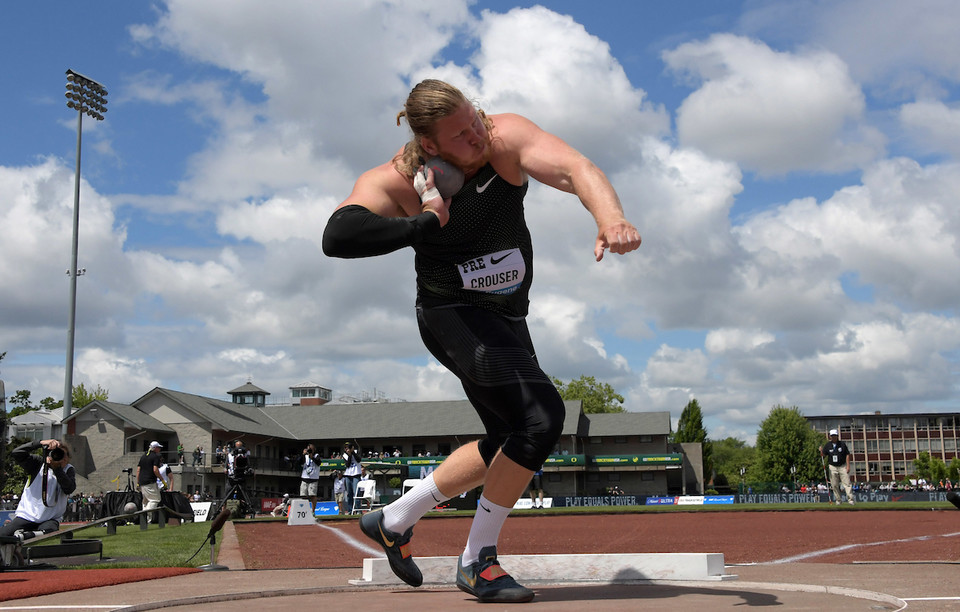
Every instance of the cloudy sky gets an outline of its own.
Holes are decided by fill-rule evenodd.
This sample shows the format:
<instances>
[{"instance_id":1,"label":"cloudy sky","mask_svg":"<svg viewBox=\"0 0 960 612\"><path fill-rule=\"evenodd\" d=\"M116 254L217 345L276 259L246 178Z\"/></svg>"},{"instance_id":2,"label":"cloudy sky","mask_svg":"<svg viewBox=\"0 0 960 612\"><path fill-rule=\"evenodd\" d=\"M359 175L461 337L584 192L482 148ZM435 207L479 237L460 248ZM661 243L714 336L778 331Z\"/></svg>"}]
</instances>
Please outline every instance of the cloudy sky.
<instances>
[{"instance_id":1,"label":"cloudy sky","mask_svg":"<svg viewBox=\"0 0 960 612\"><path fill-rule=\"evenodd\" d=\"M797 405L805 413L958 411L960 350L960 5L950 0L552 2L435 0L358 0L350 1L160 0L152 2L19 2L4 8L4 119L0 131L0 349L7 393L29 388L35 400L63 395L77 120L63 97L66 68L96 79L110 90L105 122L84 121L80 226L75 382L106 388L112 401L130 402L157 386L217 397L249 380L281 398L291 385L311 381L333 389L335 397L373 395L413 401L462 398L458 382L426 354L415 326L412 250L366 260L330 260L319 249L324 223L362 171L387 160L410 134L394 120L411 86L426 77L446 78L491 113L518 112L571 143L607 172L644 241L638 252L594 262L595 224L575 197L533 184L526 201L538 266L529 322L544 370L564 380L590 375L617 388L630 411L670 411L675 422L691 397L701 402L710 438L734 436L751 442L773 404Z\"/></svg>"}]
</instances>

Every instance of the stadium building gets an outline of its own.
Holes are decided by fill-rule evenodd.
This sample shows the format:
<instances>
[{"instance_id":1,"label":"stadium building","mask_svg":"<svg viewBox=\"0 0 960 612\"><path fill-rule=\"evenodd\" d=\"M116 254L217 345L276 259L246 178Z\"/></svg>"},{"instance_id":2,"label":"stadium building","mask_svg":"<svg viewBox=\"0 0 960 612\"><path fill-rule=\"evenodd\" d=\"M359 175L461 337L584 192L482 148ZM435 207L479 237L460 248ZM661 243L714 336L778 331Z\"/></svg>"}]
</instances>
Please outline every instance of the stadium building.
<instances>
[{"instance_id":1,"label":"stadium building","mask_svg":"<svg viewBox=\"0 0 960 612\"><path fill-rule=\"evenodd\" d=\"M395 482L424 476L460 445L483 437L483 426L468 401L365 401L333 404L330 390L310 382L290 387L290 401L267 403L270 393L250 383L228 392L230 400L212 398L156 387L129 405L97 400L72 413L63 423L66 441L72 446L79 491L122 491L127 481L124 471L134 467L153 439L163 444L163 457L174 470L176 488L186 493L203 492L217 499L229 489L223 464L217 462L216 448L232 447L238 439L250 452L254 474L243 484L247 493L256 498L299 492L300 472L297 462L308 442L326 459L321 476L321 499L331 499L332 473L343 467L338 457L345 441L356 441L381 494L399 494ZM548 496L602 496L616 488L631 496L704 493L700 444L670 444L671 424L669 412L584 414L580 401L566 401L566 417L561 440L543 468ZM193 451L200 446L204 451L200 465L194 465ZM184 463L178 462L177 445L183 446Z\"/></svg>"},{"instance_id":2,"label":"stadium building","mask_svg":"<svg viewBox=\"0 0 960 612\"><path fill-rule=\"evenodd\" d=\"M859 482L883 482L900 481L915 474L914 460L924 451L948 464L958 455L958 435L960 431L960 413L883 414L879 411L869 415L841 415L806 417L811 426L826 437L830 429L838 429L841 440L846 443L852 454L852 478Z\"/></svg>"}]
</instances>

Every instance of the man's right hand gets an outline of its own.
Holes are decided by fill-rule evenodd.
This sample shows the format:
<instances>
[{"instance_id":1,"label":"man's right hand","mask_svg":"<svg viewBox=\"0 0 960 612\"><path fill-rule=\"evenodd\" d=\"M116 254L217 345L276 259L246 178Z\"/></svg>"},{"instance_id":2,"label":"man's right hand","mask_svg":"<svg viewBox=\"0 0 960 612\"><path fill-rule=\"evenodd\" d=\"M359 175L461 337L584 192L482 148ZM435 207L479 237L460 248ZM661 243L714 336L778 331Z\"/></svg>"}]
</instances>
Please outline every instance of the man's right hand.
<instances>
[{"instance_id":1,"label":"man's right hand","mask_svg":"<svg viewBox=\"0 0 960 612\"><path fill-rule=\"evenodd\" d=\"M449 208L451 201L450 199L444 200L435 186L433 170L422 166L418 170L414 178L414 187L421 199L421 212L432 212L438 216L442 228L449 221Z\"/></svg>"}]
</instances>

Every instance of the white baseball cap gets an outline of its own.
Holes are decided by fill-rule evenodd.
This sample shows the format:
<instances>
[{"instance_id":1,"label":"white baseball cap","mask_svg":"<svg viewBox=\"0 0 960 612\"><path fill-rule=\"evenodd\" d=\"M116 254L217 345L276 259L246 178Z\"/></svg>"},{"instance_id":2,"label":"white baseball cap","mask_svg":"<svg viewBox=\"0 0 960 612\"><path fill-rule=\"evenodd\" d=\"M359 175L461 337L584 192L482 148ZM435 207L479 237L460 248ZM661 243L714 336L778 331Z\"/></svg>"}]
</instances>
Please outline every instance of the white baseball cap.
<instances>
[{"instance_id":1,"label":"white baseball cap","mask_svg":"<svg viewBox=\"0 0 960 612\"><path fill-rule=\"evenodd\" d=\"M162 446L159 442L155 441L152 441L149 446L151 448L149 449L158 448L162 448Z\"/></svg>"},{"instance_id":2,"label":"white baseball cap","mask_svg":"<svg viewBox=\"0 0 960 612\"><path fill-rule=\"evenodd\" d=\"M829 431L829 435L832 436L837 435L838 437L838 430L834 429L832 429Z\"/></svg>"}]
</instances>

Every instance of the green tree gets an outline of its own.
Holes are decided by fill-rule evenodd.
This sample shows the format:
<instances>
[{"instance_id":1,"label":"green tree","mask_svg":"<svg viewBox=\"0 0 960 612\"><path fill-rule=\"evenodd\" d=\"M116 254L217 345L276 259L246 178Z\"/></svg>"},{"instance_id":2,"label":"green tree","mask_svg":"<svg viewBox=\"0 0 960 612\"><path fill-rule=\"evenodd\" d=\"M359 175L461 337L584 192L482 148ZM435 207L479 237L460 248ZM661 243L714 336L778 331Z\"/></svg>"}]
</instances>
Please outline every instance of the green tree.
<instances>
[{"instance_id":1,"label":"green tree","mask_svg":"<svg viewBox=\"0 0 960 612\"><path fill-rule=\"evenodd\" d=\"M915 467L915 474L918 479L923 479L929 482L932 478L931 467L931 457L928 451L921 451L913 462Z\"/></svg>"},{"instance_id":2,"label":"green tree","mask_svg":"<svg viewBox=\"0 0 960 612\"><path fill-rule=\"evenodd\" d=\"M818 448L827 441L821 435L811 428L798 407L794 406L789 408L776 404L761 425L757 436L756 459L751 475L756 480L767 482L788 483L793 482L795 477L797 482L809 482L821 480L823 471ZM791 472L791 466L796 468L795 474Z\"/></svg>"},{"instance_id":3,"label":"green tree","mask_svg":"<svg viewBox=\"0 0 960 612\"><path fill-rule=\"evenodd\" d=\"M11 418L39 409L52 410L62 407L63 403L62 400L55 400L49 396L41 400L38 405L32 405L30 399L31 395L31 391L27 390L17 390L14 395L9 401L14 407L9 413L8 417Z\"/></svg>"},{"instance_id":4,"label":"green tree","mask_svg":"<svg viewBox=\"0 0 960 612\"><path fill-rule=\"evenodd\" d=\"M947 476L953 483L957 483L960 478L960 458L954 456L948 466L947 471Z\"/></svg>"},{"instance_id":5,"label":"green tree","mask_svg":"<svg viewBox=\"0 0 960 612\"><path fill-rule=\"evenodd\" d=\"M588 414L597 413L618 413L626 411L622 406L624 398L607 383L598 383L593 376L582 376L565 384L560 379L551 377L552 381L557 388L563 400L580 400L583 404L583 411Z\"/></svg>"},{"instance_id":6,"label":"green tree","mask_svg":"<svg viewBox=\"0 0 960 612\"><path fill-rule=\"evenodd\" d=\"M92 401L106 401L108 398L108 390L104 389L98 384L94 391L88 391L82 382L78 385L72 388L72 406L77 409L83 408Z\"/></svg>"},{"instance_id":7,"label":"green tree","mask_svg":"<svg viewBox=\"0 0 960 612\"><path fill-rule=\"evenodd\" d=\"M711 452L715 474L714 482L717 487L729 486L740 482L740 469L745 468L749 471L755 460L755 448L747 445L745 441L731 437L711 442Z\"/></svg>"},{"instance_id":8,"label":"green tree","mask_svg":"<svg viewBox=\"0 0 960 612\"><path fill-rule=\"evenodd\" d=\"M27 474L10 456L11 452L19 446L30 441L25 438L13 437L9 443L1 442L5 447L3 456L4 462L3 468L0 472L0 494L9 494L14 493L19 495L22 491L27 479Z\"/></svg>"},{"instance_id":9,"label":"green tree","mask_svg":"<svg viewBox=\"0 0 960 612\"><path fill-rule=\"evenodd\" d=\"M702 450L702 468L705 483L713 483L713 462L711 456L711 443L708 438L707 432L703 425L702 411L697 399L691 399L683 410L679 419L677 430L673 436L673 443L700 443Z\"/></svg>"},{"instance_id":10,"label":"green tree","mask_svg":"<svg viewBox=\"0 0 960 612\"><path fill-rule=\"evenodd\" d=\"M935 484L948 477L949 469L945 463L938 457L932 457L926 450L918 454L917 458L913 461L915 468L915 474L918 479L923 479L928 483Z\"/></svg>"}]
</instances>

